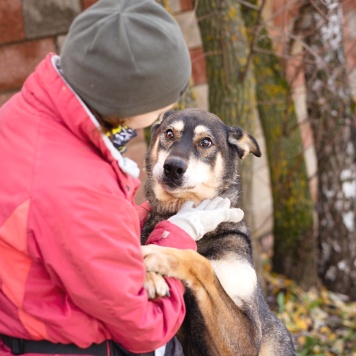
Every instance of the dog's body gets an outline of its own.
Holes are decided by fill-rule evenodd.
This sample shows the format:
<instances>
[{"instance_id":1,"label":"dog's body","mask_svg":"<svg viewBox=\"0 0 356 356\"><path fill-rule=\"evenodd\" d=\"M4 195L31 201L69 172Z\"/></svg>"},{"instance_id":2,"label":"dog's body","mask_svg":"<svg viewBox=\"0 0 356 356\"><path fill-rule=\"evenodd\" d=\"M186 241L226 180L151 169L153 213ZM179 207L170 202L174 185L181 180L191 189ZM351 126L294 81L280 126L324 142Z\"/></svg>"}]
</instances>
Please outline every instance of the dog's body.
<instances>
[{"instance_id":1,"label":"dog's body","mask_svg":"<svg viewBox=\"0 0 356 356\"><path fill-rule=\"evenodd\" d=\"M197 242L199 254L189 250L181 250L151 246L143 247L147 270L181 279L187 287L185 296L187 315L178 336L183 346L185 355L198 356L257 355L261 356L272 355L284 356L295 355L294 348L289 334L284 325L270 311L263 297L253 265L251 244L245 223L221 223L216 230L207 234ZM157 223L174 215L185 201L192 200L197 204L206 199L211 199L217 196L230 198L232 207L237 207L239 190L238 158L243 158L250 152L260 157L260 150L254 138L239 128L227 127L216 115L197 109L187 109L182 111L167 113L161 122L152 128L151 142L146 159L146 166L148 178L145 189L152 210L146 222L143 233L143 244Z\"/></svg>"}]
</instances>

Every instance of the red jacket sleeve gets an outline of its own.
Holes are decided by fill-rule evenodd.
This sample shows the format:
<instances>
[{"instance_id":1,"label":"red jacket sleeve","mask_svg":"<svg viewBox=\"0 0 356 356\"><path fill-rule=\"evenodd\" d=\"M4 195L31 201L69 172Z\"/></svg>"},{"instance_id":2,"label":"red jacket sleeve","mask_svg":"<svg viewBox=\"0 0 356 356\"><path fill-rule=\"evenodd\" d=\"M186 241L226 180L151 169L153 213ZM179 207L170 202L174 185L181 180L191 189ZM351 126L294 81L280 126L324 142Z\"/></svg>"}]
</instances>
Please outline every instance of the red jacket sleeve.
<instances>
[{"instance_id":1,"label":"red jacket sleeve","mask_svg":"<svg viewBox=\"0 0 356 356\"><path fill-rule=\"evenodd\" d=\"M182 249L192 249L197 250L197 246L195 241L184 231L182 229L166 220L159 223L150 235L146 243L147 244L156 244L161 246L178 248ZM136 207L139 217L141 230L147 218L147 216L150 210L150 206L148 202L144 202L144 203ZM165 278L171 290L181 291L183 294L185 289L181 281L174 278Z\"/></svg>"},{"instance_id":2,"label":"red jacket sleeve","mask_svg":"<svg viewBox=\"0 0 356 356\"><path fill-rule=\"evenodd\" d=\"M178 248L182 249L192 249L197 250L197 246L195 241L184 231L182 229L166 220L159 223L150 235L146 243L147 244L156 244L161 246ZM170 288L170 291L175 290L179 291L183 294L185 289L181 281L174 278L165 278Z\"/></svg>"},{"instance_id":3,"label":"red jacket sleeve","mask_svg":"<svg viewBox=\"0 0 356 356\"><path fill-rule=\"evenodd\" d=\"M170 340L177 332L185 316L185 309L182 284L176 280L169 278L170 296L150 301L144 288L145 270L140 245L140 230L139 217L135 208L124 196L101 191L89 191L84 188L79 188L52 204L50 214L57 214L55 219L46 218L46 212L38 212L36 219L44 219L41 224L51 224L50 229L53 234L40 244L43 256L75 305L86 313L100 320L109 335L131 352L140 353L152 351ZM165 246L196 249L196 242L182 230L165 220L157 226L149 237L150 242ZM37 214L34 207L33 214Z\"/></svg>"},{"instance_id":4,"label":"red jacket sleeve","mask_svg":"<svg viewBox=\"0 0 356 356\"><path fill-rule=\"evenodd\" d=\"M137 213L139 217L140 224L140 228L142 229L147 218L148 214L150 211L150 206L148 202L149 201L146 201L140 205L136 206L135 206Z\"/></svg>"}]
</instances>

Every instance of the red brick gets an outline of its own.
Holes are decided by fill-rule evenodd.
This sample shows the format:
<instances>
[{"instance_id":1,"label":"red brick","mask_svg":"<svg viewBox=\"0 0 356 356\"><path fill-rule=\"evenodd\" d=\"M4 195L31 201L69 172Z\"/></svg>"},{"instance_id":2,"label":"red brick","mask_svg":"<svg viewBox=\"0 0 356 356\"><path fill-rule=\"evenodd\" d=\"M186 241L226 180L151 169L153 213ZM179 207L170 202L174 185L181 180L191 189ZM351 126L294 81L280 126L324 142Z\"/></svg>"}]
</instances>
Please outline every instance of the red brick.
<instances>
[{"instance_id":1,"label":"red brick","mask_svg":"<svg viewBox=\"0 0 356 356\"><path fill-rule=\"evenodd\" d=\"M350 70L356 67L356 35L355 31L356 11L356 5L350 3L346 1L343 5L344 11L343 23L344 41L345 51L348 69Z\"/></svg>"},{"instance_id":2,"label":"red brick","mask_svg":"<svg viewBox=\"0 0 356 356\"><path fill-rule=\"evenodd\" d=\"M4 43L9 42L16 41L20 40L24 38L24 28L22 10L21 0L0 0L0 43Z\"/></svg>"},{"instance_id":3,"label":"red brick","mask_svg":"<svg viewBox=\"0 0 356 356\"><path fill-rule=\"evenodd\" d=\"M343 11L344 17L346 14L346 17L350 10L351 11L356 9L356 4L354 0L343 0L341 3L341 4Z\"/></svg>"},{"instance_id":4,"label":"red brick","mask_svg":"<svg viewBox=\"0 0 356 356\"><path fill-rule=\"evenodd\" d=\"M98 1L96 0L81 0L82 8L84 10L92 5Z\"/></svg>"},{"instance_id":5,"label":"red brick","mask_svg":"<svg viewBox=\"0 0 356 356\"><path fill-rule=\"evenodd\" d=\"M35 68L40 61L45 57L47 53L55 51L55 46L54 39L50 38L13 45L4 46L0 48L0 91L14 90L20 88L26 78Z\"/></svg>"},{"instance_id":6,"label":"red brick","mask_svg":"<svg viewBox=\"0 0 356 356\"><path fill-rule=\"evenodd\" d=\"M16 92L9 92L11 93L6 93L0 94L0 107L12 97Z\"/></svg>"},{"instance_id":7,"label":"red brick","mask_svg":"<svg viewBox=\"0 0 356 356\"><path fill-rule=\"evenodd\" d=\"M208 82L207 81L206 72L206 66L205 57L204 53L203 48L198 48L194 49L190 49L190 55L192 63L192 74L195 86L196 85L197 85Z\"/></svg>"},{"instance_id":8,"label":"red brick","mask_svg":"<svg viewBox=\"0 0 356 356\"><path fill-rule=\"evenodd\" d=\"M305 80L304 75L302 59L301 55L295 55L288 59L286 63L286 76L288 81L293 88L301 87L305 84Z\"/></svg>"},{"instance_id":9,"label":"red brick","mask_svg":"<svg viewBox=\"0 0 356 356\"><path fill-rule=\"evenodd\" d=\"M300 130L302 138L303 146L305 150L313 145L313 134L312 129L309 123L302 123L304 124L300 124Z\"/></svg>"},{"instance_id":10,"label":"red brick","mask_svg":"<svg viewBox=\"0 0 356 356\"><path fill-rule=\"evenodd\" d=\"M272 11L273 11L272 18L274 25L281 28L285 30L293 23L293 19L297 17L299 9L300 3L297 1L293 3L288 0L275 0L271 3L273 4Z\"/></svg>"},{"instance_id":11,"label":"red brick","mask_svg":"<svg viewBox=\"0 0 356 356\"><path fill-rule=\"evenodd\" d=\"M269 23L268 28L269 34L273 42L274 48L277 55L281 55L285 52L285 47L288 41L287 35L290 31L296 17L298 17L300 2L296 1L292 2L288 0L272 0L271 3L271 12L266 19Z\"/></svg>"},{"instance_id":12,"label":"red brick","mask_svg":"<svg viewBox=\"0 0 356 356\"><path fill-rule=\"evenodd\" d=\"M349 68L351 69L356 67L356 41L354 40L352 41L345 41L345 48L347 63Z\"/></svg>"},{"instance_id":13,"label":"red brick","mask_svg":"<svg viewBox=\"0 0 356 356\"><path fill-rule=\"evenodd\" d=\"M317 202L318 192L318 182L316 177L312 177L309 181L309 187L311 195L312 200L315 204Z\"/></svg>"},{"instance_id":14,"label":"red brick","mask_svg":"<svg viewBox=\"0 0 356 356\"><path fill-rule=\"evenodd\" d=\"M193 9L193 5L192 0L181 0L181 10L184 11L188 11ZM204 0L199 0L202 1Z\"/></svg>"}]
</instances>

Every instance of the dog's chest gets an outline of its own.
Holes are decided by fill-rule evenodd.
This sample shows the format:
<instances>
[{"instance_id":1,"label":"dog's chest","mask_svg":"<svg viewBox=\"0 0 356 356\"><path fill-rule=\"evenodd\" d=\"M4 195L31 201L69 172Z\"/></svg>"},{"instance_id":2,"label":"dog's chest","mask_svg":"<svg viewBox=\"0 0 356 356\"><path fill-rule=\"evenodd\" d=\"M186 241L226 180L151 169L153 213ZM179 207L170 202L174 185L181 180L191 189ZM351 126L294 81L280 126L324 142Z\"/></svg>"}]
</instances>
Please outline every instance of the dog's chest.
<instances>
[{"instance_id":1,"label":"dog's chest","mask_svg":"<svg viewBox=\"0 0 356 356\"><path fill-rule=\"evenodd\" d=\"M243 234L236 233L223 235L220 233L216 234L212 233L205 236L202 240L198 241L198 252L209 260L224 290L238 306L242 306L255 292L257 285L257 277L251 262L250 256L246 253L249 249L249 245Z\"/></svg>"}]
</instances>

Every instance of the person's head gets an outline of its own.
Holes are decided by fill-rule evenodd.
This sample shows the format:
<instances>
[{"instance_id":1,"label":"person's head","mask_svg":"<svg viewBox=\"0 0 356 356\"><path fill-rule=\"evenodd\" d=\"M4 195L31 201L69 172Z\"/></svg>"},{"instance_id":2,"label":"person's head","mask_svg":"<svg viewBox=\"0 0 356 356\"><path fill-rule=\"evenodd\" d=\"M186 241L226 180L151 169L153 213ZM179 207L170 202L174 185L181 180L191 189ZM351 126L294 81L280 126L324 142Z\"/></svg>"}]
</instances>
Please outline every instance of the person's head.
<instances>
[{"instance_id":1,"label":"person's head","mask_svg":"<svg viewBox=\"0 0 356 356\"><path fill-rule=\"evenodd\" d=\"M159 4L154 0L99 0L98 2L79 15L72 24L61 52L60 61L64 77L85 103L104 119L108 118L111 123L125 119L128 125L137 128L150 125L159 113L167 109L180 98L188 86L191 73L191 65L189 53L180 28L171 15Z\"/></svg>"}]
</instances>

